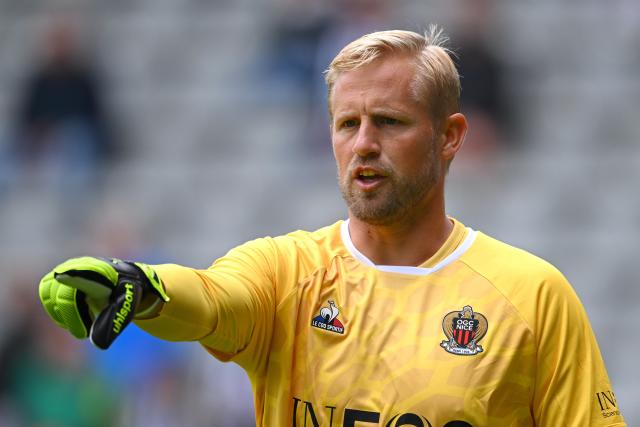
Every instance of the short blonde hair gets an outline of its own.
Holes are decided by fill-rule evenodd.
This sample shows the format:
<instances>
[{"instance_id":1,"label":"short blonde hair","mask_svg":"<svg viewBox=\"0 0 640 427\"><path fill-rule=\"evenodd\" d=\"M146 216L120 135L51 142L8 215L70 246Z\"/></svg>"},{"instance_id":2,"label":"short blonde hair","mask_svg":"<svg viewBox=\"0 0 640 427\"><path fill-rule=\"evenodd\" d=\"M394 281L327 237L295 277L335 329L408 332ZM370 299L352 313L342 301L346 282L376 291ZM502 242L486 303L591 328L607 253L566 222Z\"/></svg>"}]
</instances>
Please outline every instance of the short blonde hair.
<instances>
[{"instance_id":1,"label":"short blonde hair","mask_svg":"<svg viewBox=\"0 0 640 427\"><path fill-rule=\"evenodd\" d=\"M413 90L416 100L425 102L429 109L435 123L439 124L449 115L459 111L459 101L461 89L459 74L450 56L451 52L445 45L448 41L441 28L432 24L423 36L412 31L396 30L375 32L363 36L344 47L333 60L325 74L328 91L329 112L332 116L331 105L332 90L337 79L341 74L370 63L379 58L393 54L406 55L414 58L417 68Z\"/></svg>"}]
</instances>

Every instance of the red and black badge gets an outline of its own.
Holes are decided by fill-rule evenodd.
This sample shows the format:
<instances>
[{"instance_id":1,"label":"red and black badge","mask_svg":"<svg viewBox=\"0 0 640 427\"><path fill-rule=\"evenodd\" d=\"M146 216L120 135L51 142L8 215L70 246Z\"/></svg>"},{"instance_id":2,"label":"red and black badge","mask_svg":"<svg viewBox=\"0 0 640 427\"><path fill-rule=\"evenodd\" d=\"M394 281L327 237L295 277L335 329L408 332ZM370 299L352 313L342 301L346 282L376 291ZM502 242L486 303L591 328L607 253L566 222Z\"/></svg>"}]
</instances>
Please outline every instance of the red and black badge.
<instances>
[{"instance_id":1,"label":"red and black badge","mask_svg":"<svg viewBox=\"0 0 640 427\"><path fill-rule=\"evenodd\" d=\"M453 311L444 316L442 325L444 333L448 340L441 341L440 346L450 353L460 355L475 355L485 350L478 343L486 334L488 327L488 322L486 318L483 314L473 311L472 306L466 305L459 311Z\"/></svg>"}]
</instances>

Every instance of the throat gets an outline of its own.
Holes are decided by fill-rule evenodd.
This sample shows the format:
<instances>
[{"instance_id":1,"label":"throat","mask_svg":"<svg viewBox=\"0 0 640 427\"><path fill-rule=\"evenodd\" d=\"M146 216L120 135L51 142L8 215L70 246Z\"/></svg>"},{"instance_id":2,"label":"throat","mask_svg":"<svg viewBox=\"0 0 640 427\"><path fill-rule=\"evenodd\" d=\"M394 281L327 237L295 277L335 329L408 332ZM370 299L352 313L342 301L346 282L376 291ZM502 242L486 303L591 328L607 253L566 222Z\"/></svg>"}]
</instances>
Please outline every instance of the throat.
<instances>
[{"instance_id":1,"label":"throat","mask_svg":"<svg viewBox=\"0 0 640 427\"><path fill-rule=\"evenodd\" d=\"M350 220L349 227L350 236L355 247L366 257L376 265L409 266L415 267L432 265L448 255L447 251L453 251L455 247L450 248L449 240L460 240L454 236L454 230L461 231L456 229L452 220L445 217L442 226L434 227L428 231L421 231L419 227L406 230L389 227L374 226ZM464 235L464 227L460 226L460 227Z\"/></svg>"}]
</instances>

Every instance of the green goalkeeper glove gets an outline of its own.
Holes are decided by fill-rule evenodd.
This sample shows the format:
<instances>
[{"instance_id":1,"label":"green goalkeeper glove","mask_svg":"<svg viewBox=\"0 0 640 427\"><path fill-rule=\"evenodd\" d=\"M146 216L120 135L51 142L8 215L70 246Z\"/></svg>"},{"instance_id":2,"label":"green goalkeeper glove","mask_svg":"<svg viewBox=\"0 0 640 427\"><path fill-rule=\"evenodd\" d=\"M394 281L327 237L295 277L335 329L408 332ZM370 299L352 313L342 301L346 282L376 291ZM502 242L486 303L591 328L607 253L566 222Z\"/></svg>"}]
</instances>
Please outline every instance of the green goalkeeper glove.
<instances>
[{"instance_id":1,"label":"green goalkeeper glove","mask_svg":"<svg viewBox=\"0 0 640 427\"><path fill-rule=\"evenodd\" d=\"M88 337L95 346L106 350L135 317L142 317L153 310L157 303L169 301L161 281L154 270L149 265L114 259L87 257L68 259L43 277L39 286L39 295L46 312L60 326L70 331L75 337L83 339ZM147 306L143 311L140 305L143 300Z\"/></svg>"}]
</instances>

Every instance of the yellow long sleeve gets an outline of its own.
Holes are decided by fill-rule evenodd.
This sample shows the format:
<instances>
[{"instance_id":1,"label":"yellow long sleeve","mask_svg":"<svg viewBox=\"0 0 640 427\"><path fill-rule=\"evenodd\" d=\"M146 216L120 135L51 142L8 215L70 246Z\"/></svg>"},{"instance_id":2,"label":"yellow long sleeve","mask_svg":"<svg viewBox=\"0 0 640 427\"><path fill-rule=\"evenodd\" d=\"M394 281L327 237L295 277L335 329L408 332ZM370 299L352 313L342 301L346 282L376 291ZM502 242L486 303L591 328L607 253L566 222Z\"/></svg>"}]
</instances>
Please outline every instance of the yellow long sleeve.
<instances>
[{"instance_id":1,"label":"yellow long sleeve","mask_svg":"<svg viewBox=\"0 0 640 427\"><path fill-rule=\"evenodd\" d=\"M171 299L170 303L165 304L158 316L151 319L134 321L138 326L147 332L162 339L173 341L192 341L199 340L208 335L215 330L217 323L217 313L211 299L212 297L206 282L206 276L193 269L173 264L165 264L152 266L164 283L167 293Z\"/></svg>"}]
</instances>

